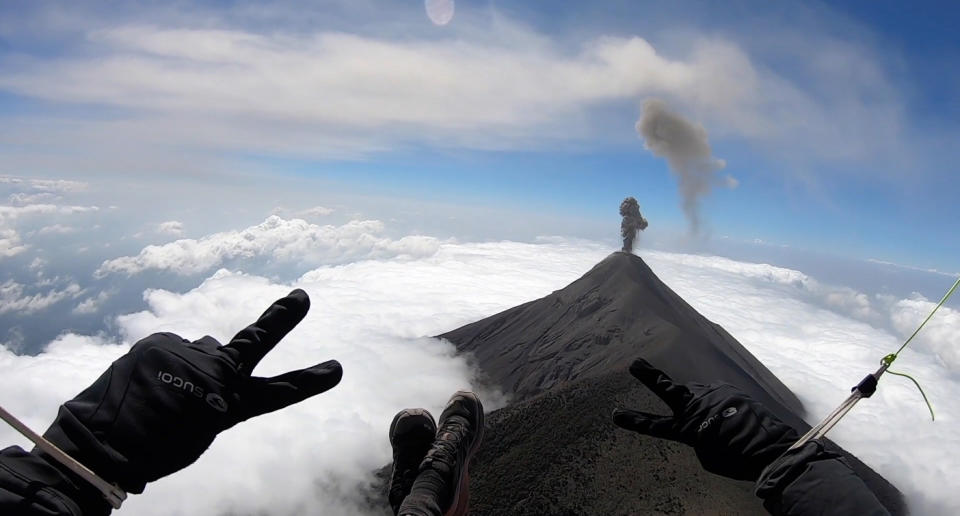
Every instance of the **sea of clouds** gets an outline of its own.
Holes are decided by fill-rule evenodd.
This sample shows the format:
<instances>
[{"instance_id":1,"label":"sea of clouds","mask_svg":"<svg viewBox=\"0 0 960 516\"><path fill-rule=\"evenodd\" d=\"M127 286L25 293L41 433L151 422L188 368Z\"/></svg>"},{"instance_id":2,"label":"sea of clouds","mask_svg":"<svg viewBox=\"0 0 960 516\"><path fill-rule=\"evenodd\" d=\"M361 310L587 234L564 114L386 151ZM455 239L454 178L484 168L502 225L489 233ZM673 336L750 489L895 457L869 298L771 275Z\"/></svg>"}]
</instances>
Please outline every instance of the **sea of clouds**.
<instances>
[{"instance_id":1,"label":"sea of clouds","mask_svg":"<svg viewBox=\"0 0 960 516\"><path fill-rule=\"evenodd\" d=\"M313 305L305 320L260 365L256 374L271 375L336 357L344 366L344 380L336 389L290 408L242 424L222 434L195 465L149 486L144 494L127 500L124 513L149 515L204 514L361 514L370 511L359 494L372 480L372 471L391 461L386 431L393 414L402 407L423 406L437 413L456 388L479 387L473 368L450 344L429 337L565 287L611 251L597 243L550 238L533 243L502 242L470 243L430 241L415 237L387 256L362 254L350 262L311 268L291 282L244 272L243 266L213 271L194 288L181 292L150 288L143 295L148 309L115 317L113 333L61 335L36 356L19 355L0 346L0 403L41 431L52 420L58 405L83 388L135 341L155 331L172 331L192 339L208 334L224 341L255 318L270 302L297 286L309 292ZM881 357L896 349L935 304L919 295L903 300L822 283L799 271L717 257L640 250L658 276L707 317L725 327L802 398L812 424L832 409L866 373L875 370ZM944 481L960 470L960 402L954 397L960 386L960 312L946 307L895 365L920 379L937 411L937 422L931 422L918 392L906 379L886 377L874 397L861 403L830 435L904 491L915 514L960 513L960 495ZM132 267L167 267L168 262L157 248L116 262L123 273L136 274ZM12 429L0 426L0 442L27 445ZM507 402L499 393L482 390L488 410ZM269 219L264 227L287 227L287 222ZM319 245L336 245L337 238L318 238ZM172 254L183 253L183 244L165 248ZM279 246L249 247L274 254ZM337 252L339 263L352 254ZM204 266L220 262L212 257Z\"/></svg>"}]
</instances>

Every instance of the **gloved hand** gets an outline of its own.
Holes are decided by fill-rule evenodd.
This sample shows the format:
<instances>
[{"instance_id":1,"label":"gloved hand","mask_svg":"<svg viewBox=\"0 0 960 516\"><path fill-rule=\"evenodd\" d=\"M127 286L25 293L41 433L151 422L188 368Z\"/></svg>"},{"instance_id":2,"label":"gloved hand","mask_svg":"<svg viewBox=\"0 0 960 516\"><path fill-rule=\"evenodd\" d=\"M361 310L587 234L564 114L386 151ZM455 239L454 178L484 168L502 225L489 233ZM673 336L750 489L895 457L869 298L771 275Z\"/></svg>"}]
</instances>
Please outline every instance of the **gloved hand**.
<instances>
[{"instance_id":1,"label":"gloved hand","mask_svg":"<svg viewBox=\"0 0 960 516\"><path fill-rule=\"evenodd\" d=\"M218 433L244 420L283 408L330 389L339 383L342 373L341 365L333 360L305 369L293 371L271 378L254 377L250 374L260 360L291 330L303 319L309 308L309 298L303 290L297 289L271 305L257 321L241 331L224 347L210 336L191 342L170 333L153 334L138 342L88 388L62 406L55 421L43 436L105 479L132 493L141 493L146 483L178 471L195 461L208 447Z\"/></svg>"},{"instance_id":2,"label":"gloved hand","mask_svg":"<svg viewBox=\"0 0 960 516\"><path fill-rule=\"evenodd\" d=\"M889 513L862 479L855 474L841 454L828 451L820 440L812 440L800 447L789 451L766 467L755 485L755 494L764 501L763 506L772 515L792 516L813 514L826 515L890 516Z\"/></svg>"},{"instance_id":3,"label":"gloved hand","mask_svg":"<svg viewBox=\"0 0 960 516\"><path fill-rule=\"evenodd\" d=\"M630 367L630 373L663 400L674 413L672 417L652 414L626 409L616 409L613 414L614 423L623 428L655 437L677 441L693 447L702 465L707 471L734 479L755 481L765 467L789 448L799 437L796 431L762 405L735 387L727 384L707 385L693 383L678 385L666 374L642 359L637 359Z\"/></svg>"}]
</instances>

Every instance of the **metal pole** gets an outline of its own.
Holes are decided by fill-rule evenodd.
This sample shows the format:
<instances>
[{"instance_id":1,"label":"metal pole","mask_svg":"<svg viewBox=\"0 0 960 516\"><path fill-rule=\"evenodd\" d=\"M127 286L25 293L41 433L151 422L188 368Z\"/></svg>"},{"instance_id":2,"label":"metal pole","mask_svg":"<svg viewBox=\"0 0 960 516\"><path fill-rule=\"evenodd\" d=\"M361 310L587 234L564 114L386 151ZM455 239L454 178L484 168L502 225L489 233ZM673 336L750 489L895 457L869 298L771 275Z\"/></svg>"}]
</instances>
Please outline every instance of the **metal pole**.
<instances>
[{"instance_id":1,"label":"metal pole","mask_svg":"<svg viewBox=\"0 0 960 516\"><path fill-rule=\"evenodd\" d=\"M870 397L875 392L876 384L879 379L889 366L887 362L883 362L880 368L874 373L867 376L858 385L853 388L849 397L817 425L813 427L788 449L788 451L801 447L811 440L821 438L841 420L856 404L860 399Z\"/></svg>"},{"instance_id":2,"label":"metal pole","mask_svg":"<svg viewBox=\"0 0 960 516\"><path fill-rule=\"evenodd\" d=\"M118 509L127 496L126 492L115 485L108 483L93 472L38 434L0 406L0 419L2 419L31 441L40 449L102 492L108 502L114 509Z\"/></svg>"}]
</instances>

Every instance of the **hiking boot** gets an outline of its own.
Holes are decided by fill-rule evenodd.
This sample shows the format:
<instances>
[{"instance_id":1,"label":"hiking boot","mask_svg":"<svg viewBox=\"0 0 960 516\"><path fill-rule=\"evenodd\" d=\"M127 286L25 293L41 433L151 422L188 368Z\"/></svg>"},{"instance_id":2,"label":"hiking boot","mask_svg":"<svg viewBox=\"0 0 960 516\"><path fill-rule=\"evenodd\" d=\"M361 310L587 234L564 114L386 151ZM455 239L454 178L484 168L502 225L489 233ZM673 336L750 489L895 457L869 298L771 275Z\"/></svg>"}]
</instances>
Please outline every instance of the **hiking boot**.
<instances>
[{"instance_id":1,"label":"hiking boot","mask_svg":"<svg viewBox=\"0 0 960 516\"><path fill-rule=\"evenodd\" d=\"M391 507L396 515L403 500L409 493L419 472L419 467L436 437L437 427L431 414L423 409L404 409L395 416L391 424L389 432L389 438L393 451L393 462L388 496Z\"/></svg>"},{"instance_id":2,"label":"hiking boot","mask_svg":"<svg viewBox=\"0 0 960 516\"><path fill-rule=\"evenodd\" d=\"M474 392L460 391L453 395L439 418L439 429L435 440L420 465L419 474L410 494L402 505L399 515L431 515L458 516L466 514L469 496L469 482L468 465L473 455L479 447L484 430L484 417L482 404Z\"/></svg>"}]
</instances>

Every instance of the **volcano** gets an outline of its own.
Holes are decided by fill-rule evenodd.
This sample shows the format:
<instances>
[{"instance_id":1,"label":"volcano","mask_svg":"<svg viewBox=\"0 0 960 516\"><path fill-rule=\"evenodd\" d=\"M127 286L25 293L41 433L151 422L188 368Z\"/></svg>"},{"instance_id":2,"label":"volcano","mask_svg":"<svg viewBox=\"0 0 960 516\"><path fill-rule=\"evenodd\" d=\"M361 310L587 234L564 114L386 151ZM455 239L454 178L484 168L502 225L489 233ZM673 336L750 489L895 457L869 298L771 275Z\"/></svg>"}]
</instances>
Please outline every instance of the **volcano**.
<instances>
[{"instance_id":1,"label":"volcano","mask_svg":"<svg viewBox=\"0 0 960 516\"><path fill-rule=\"evenodd\" d=\"M618 406L669 414L665 405L630 376L626 369L636 356L643 357L680 382L727 383L740 387L802 433L810 428L803 420L803 406L796 396L722 327L706 319L661 281L639 256L616 251L572 284L549 295L441 335L473 358L487 381L512 397L511 404L488 414L486 437L471 466L471 514L505 515L618 514L766 514L752 492L752 483L729 480L703 471L692 450L684 445L633 434L614 427L610 412ZM852 455L831 444L842 453L892 514L907 514L899 491Z\"/></svg>"}]
</instances>

